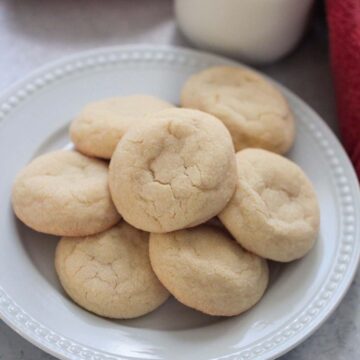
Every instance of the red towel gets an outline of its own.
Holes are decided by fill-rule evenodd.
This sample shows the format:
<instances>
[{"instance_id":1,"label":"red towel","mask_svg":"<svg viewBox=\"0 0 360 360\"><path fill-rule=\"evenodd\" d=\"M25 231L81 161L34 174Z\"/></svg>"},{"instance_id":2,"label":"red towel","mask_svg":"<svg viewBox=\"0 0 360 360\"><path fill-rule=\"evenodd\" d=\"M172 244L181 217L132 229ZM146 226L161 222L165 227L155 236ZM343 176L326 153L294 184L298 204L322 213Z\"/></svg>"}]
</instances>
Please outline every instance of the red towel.
<instances>
[{"instance_id":1,"label":"red towel","mask_svg":"<svg viewBox=\"0 0 360 360\"><path fill-rule=\"evenodd\" d=\"M327 12L329 31L332 68L335 85L336 97L339 120L344 146L352 160L359 178L360 178L360 0L327 0Z\"/></svg>"}]
</instances>

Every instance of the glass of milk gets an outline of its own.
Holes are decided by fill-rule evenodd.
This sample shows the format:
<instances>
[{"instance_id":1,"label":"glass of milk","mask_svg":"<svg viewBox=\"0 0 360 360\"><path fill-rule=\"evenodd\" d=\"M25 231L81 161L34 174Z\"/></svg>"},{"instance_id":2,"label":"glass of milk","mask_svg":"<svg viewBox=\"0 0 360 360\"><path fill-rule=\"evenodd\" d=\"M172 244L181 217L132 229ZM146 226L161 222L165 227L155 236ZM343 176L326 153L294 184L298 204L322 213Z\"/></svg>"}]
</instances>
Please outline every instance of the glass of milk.
<instances>
[{"instance_id":1,"label":"glass of milk","mask_svg":"<svg viewBox=\"0 0 360 360\"><path fill-rule=\"evenodd\" d=\"M303 35L314 0L175 0L175 13L179 27L186 37L194 44L199 47L237 57L247 62L254 63L265 63L274 61L285 55L293 49Z\"/></svg>"}]
</instances>

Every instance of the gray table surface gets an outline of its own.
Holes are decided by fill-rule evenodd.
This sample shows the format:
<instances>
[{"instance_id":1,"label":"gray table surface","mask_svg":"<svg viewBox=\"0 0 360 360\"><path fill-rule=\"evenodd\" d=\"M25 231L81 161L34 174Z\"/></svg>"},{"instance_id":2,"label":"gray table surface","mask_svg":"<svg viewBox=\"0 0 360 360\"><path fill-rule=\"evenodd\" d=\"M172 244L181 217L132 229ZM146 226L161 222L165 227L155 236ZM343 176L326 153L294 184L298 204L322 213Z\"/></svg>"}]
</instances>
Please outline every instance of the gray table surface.
<instances>
[{"instance_id":1,"label":"gray table surface","mask_svg":"<svg viewBox=\"0 0 360 360\"><path fill-rule=\"evenodd\" d=\"M75 1L57 0L0 0L0 91L4 90L10 85L40 65L71 53L95 47L134 43L168 44L186 46L191 46L178 31L173 18L172 1L168 0L127 0L79 0ZM337 134L337 124L328 55L325 23L321 17L317 17L305 38L297 49L289 56L276 64L260 67L260 69L286 86L301 97L321 115ZM349 291L336 311L318 331L302 344L281 358L287 360L313 359L324 360L360 359L360 271ZM17 360L54 359L19 336L0 320L0 360Z\"/></svg>"}]
</instances>

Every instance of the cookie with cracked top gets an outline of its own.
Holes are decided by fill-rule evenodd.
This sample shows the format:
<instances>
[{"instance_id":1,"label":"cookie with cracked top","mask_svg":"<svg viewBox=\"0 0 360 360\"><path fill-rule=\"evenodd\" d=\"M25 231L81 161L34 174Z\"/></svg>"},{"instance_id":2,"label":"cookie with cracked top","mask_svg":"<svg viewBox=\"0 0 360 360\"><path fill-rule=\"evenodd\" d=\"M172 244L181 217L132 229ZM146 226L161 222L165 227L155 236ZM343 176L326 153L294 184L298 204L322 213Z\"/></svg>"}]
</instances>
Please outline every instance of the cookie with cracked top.
<instances>
[{"instance_id":1,"label":"cookie with cracked top","mask_svg":"<svg viewBox=\"0 0 360 360\"><path fill-rule=\"evenodd\" d=\"M60 240L56 248L55 265L57 273L62 285L69 296L78 304L89 311L102 316L120 319L133 318L144 315L152 311L165 302L169 295L168 291L163 287L151 268L148 251L149 243L149 234L136 229L123 221L107 231L87 237L65 237Z\"/></svg>"},{"instance_id":2,"label":"cookie with cracked top","mask_svg":"<svg viewBox=\"0 0 360 360\"><path fill-rule=\"evenodd\" d=\"M93 234L108 229L119 221L120 217L111 199L108 187L108 165L103 161L88 157L74 151L67 151L61 150L40 156L27 165L16 177L12 193L13 208L18 218L31 228L40 232L62 236L83 236Z\"/></svg>"},{"instance_id":3,"label":"cookie with cracked top","mask_svg":"<svg viewBox=\"0 0 360 360\"><path fill-rule=\"evenodd\" d=\"M262 297L266 289L270 277L266 260L244 250L230 235L218 228L207 225L202 225L192 229L187 229L165 234L151 234L149 251L151 264L157 276L170 293L181 302L188 306L210 315L221 316L232 316L240 314L255 305Z\"/></svg>"},{"instance_id":4,"label":"cookie with cracked top","mask_svg":"<svg viewBox=\"0 0 360 360\"><path fill-rule=\"evenodd\" d=\"M220 119L231 133L236 151L249 147L260 147L278 153L286 153L294 142L294 122L293 115L284 97L277 88L260 75L244 67L226 66L216 66L204 70L190 77L183 87L181 95L181 106L198 109L212 114Z\"/></svg>"},{"instance_id":5,"label":"cookie with cracked top","mask_svg":"<svg viewBox=\"0 0 360 360\"><path fill-rule=\"evenodd\" d=\"M237 153L238 179L237 189L233 197L225 209L218 215L221 221L234 237L243 247L260 256L277 261L286 262L297 259L305 255L313 246L318 236L320 219L319 207L316 195L311 183L299 166L282 156L260 149L246 149Z\"/></svg>"},{"instance_id":6,"label":"cookie with cracked top","mask_svg":"<svg viewBox=\"0 0 360 360\"><path fill-rule=\"evenodd\" d=\"M145 231L162 233L195 226L208 220L220 212L226 205L235 191L236 179L236 162L231 136L222 122L213 116L197 110L173 108L164 110L150 116L149 121L145 121L128 131L119 143L110 162L109 178L110 190L115 206L126 221L136 227Z\"/></svg>"}]
</instances>

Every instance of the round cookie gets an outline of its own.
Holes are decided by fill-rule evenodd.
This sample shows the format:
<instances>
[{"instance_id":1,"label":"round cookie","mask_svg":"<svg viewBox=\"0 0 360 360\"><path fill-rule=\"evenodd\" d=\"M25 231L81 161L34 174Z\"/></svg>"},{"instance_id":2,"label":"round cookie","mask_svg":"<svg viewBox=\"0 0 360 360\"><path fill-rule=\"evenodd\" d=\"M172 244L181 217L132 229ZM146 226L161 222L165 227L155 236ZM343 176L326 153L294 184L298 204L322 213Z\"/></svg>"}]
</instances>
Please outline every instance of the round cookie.
<instances>
[{"instance_id":1,"label":"round cookie","mask_svg":"<svg viewBox=\"0 0 360 360\"><path fill-rule=\"evenodd\" d=\"M268 284L269 274L266 260L248 252L240 246L224 232L218 228L206 225L202 225L198 227L165 234L150 234L150 256L151 264L156 274L165 287L182 303L190 307L210 315L221 316L230 316L237 315L247 310L257 303L263 295Z\"/></svg>"},{"instance_id":2,"label":"round cookie","mask_svg":"<svg viewBox=\"0 0 360 360\"><path fill-rule=\"evenodd\" d=\"M318 202L311 183L303 172L296 164L281 156L261 149L246 149L237 153L238 177L238 185L235 194L225 209L218 215L223 224L243 247L260 256L277 261L284 262L292 261L305 255L313 246L318 234L320 218Z\"/></svg>"},{"instance_id":3,"label":"round cookie","mask_svg":"<svg viewBox=\"0 0 360 360\"><path fill-rule=\"evenodd\" d=\"M117 97L106 99L88 104L73 121L70 127L70 136L75 145L78 150L87 155L108 159L110 159L115 148L118 142L128 129L134 124L138 124L138 122L143 120L144 116L150 113L159 111L163 109L173 107L173 105L155 97L144 95L133 95L131 96Z\"/></svg>"},{"instance_id":4,"label":"round cookie","mask_svg":"<svg viewBox=\"0 0 360 360\"><path fill-rule=\"evenodd\" d=\"M231 133L236 151L249 147L257 147L284 154L291 146L294 140L294 121L293 116L283 95L271 84L260 75L248 69L242 67L216 66L207 69L190 77L182 89L181 100L182 107L195 108L209 113L221 119Z\"/></svg>"},{"instance_id":5,"label":"round cookie","mask_svg":"<svg viewBox=\"0 0 360 360\"><path fill-rule=\"evenodd\" d=\"M148 251L149 245L149 234L136 229L122 221L116 226L102 233L86 237L76 238L63 237L58 244L55 257L55 265L57 273L62 285L69 296L82 307L92 312L105 317L122 319L137 317L149 313L165 302L169 295L168 291L164 288L153 272L150 264Z\"/></svg>"},{"instance_id":6,"label":"round cookie","mask_svg":"<svg viewBox=\"0 0 360 360\"><path fill-rule=\"evenodd\" d=\"M174 108L165 110L155 114L146 122L129 130L119 143L111 159L109 175L110 190L115 206L127 222L140 229L151 232L167 232L194 226L206 221L223 209L234 193L237 179L235 155L230 135L222 123L211 115L195 110Z\"/></svg>"},{"instance_id":7,"label":"round cookie","mask_svg":"<svg viewBox=\"0 0 360 360\"><path fill-rule=\"evenodd\" d=\"M63 236L83 236L93 234L108 229L119 221L120 217L111 199L108 187L108 167L105 162L85 156L77 152L61 150L40 156L35 159L20 172L16 178L13 188L12 197L13 209L20 220L33 229L45 233Z\"/></svg>"}]
</instances>

